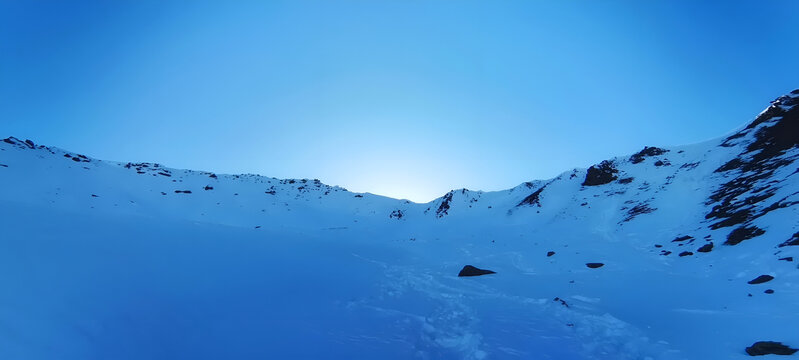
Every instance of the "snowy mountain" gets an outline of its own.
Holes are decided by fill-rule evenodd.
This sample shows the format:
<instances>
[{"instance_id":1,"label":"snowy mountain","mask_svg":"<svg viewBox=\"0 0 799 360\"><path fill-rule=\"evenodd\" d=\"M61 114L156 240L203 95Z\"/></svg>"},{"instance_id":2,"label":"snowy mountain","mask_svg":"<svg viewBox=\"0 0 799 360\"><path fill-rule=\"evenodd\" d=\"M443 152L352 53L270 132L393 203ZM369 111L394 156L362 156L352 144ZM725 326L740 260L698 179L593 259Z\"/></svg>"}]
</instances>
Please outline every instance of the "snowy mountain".
<instances>
[{"instance_id":1,"label":"snowy mountain","mask_svg":"<svg viewBox=\"0 0 799 360\"><path fill-rule=\"evenodd\" d=\"M352 191L306 179L278 179L252 175L228 175L168 168L159 164L110 162L10 137L0 144L0 359L217 359L222 358L339 359L737 359L769 349L768 340L799 349L799 271L794 260L799 254L799 89L777 99L751 123L720 139L674 148L647 147L633 155L609 159L588 169L572 169L553 179L528 182L501 192L454 190L425 205ZM494 275L457 277L464 264L492 270Z\"/></svg>"}]
</instances>

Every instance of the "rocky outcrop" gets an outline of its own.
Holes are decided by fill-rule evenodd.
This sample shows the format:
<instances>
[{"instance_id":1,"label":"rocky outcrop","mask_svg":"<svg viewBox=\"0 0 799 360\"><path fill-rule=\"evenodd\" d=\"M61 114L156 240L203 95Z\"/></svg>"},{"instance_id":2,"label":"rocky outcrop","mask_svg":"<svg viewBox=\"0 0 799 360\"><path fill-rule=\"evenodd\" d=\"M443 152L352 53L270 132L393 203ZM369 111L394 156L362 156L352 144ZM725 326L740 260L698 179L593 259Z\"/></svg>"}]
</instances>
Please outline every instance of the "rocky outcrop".
<instances>
[{"instance_id":1,"label":"rocky outcrop","mask_svg":"<svg viewBox=\"0 0 799 360\"><path fill-rule=\"evenodd\" d=\"M645 146L644 149L633 155L629 158L630 163L637 164L643 162L646 157L656 156L664 154L670 150L655 147L651 147Z\"/></svg>"},{"instance_id":2,"label":"rocky outcrop","mask_svg":"<svg viewBox=\"0 0 799 360\"><path fill-rule=\"evenodd\" d=\"M606 160L597 165L591 166L587 171L586 177L582 185L585 186L595 186L607 184L617 179L618 168L616 170L614 163Z\"/></svg>"}]
</instances>

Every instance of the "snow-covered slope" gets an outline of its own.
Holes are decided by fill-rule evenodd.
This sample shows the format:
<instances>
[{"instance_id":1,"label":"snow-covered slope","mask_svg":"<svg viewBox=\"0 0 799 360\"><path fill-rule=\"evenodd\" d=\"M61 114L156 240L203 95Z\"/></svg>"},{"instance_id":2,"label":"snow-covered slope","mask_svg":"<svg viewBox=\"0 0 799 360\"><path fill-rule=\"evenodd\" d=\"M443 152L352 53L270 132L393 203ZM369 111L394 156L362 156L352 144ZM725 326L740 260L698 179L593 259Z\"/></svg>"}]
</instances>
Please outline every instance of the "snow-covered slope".
<instances>
[{"instance_id":1,"label":"snow-covered slope","mask_svg":"<svg viewBox=\"0 0 799 360\"><path fill-rule=\"evenodd\" d=\"M529 182L501 192L454 190L425 205L368 194L357 194L313 180L283 180L253 175L227 175L168 168L158 164L109 162L8 137L0 145L0 359L344 358L425 359L731 359L749 357L743 349L756 341L777 341L799 348L799 271L794 260L799 254L799 90L778 99L746 127L718 140L667 149L647 147L637 154L611 159L587 169L573 169L551 180ZM472 278L456 277L466 263L493 270L497 274ZM774 278L762 284L747 283L763 274Z\"/></svg>"}]
</instances>

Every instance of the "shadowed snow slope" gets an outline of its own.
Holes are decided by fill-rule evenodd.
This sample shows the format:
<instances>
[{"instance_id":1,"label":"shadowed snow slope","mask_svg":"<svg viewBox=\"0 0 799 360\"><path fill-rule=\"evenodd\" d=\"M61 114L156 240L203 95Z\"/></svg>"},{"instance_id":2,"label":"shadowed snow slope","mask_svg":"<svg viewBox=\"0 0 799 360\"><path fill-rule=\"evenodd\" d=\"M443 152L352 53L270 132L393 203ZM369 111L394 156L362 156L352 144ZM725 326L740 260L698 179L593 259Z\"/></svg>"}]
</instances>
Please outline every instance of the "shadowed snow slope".
<instances>
[{"instance_id":1,"label":"shadowed snow slope","mask_svg":"<svg viewBox=\"0 0 799 360\"><path fill-rule=\"evenodd\" d=\"M0 142L0 359L355 359L732 359L749 357L743 349L757 341L776 341L799 347L799 269L799 105L799 90L777 99L748 126L730 136L699 144L665 149L648 147L636 154L608 160L589 169L573 169L551 180L529 182L502 192L455 190L425 205L368 194L357 194L313 180L283 180L253 175L227 175L172 169L156 164L109 162L11 137ZM458 278L458 271L467 264L497 272L487 276ZM748 284L762 274L774 277L768 282Z\"/></svg>"}]
</instances>

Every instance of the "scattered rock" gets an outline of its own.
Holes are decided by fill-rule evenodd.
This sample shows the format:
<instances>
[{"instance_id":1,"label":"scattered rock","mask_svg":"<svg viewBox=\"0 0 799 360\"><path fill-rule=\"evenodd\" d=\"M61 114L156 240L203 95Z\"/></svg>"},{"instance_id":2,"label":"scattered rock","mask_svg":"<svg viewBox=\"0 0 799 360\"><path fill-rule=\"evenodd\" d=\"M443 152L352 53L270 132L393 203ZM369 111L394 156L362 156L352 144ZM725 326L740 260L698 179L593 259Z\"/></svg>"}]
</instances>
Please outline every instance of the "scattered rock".
<instances>
[{"instance_id":1,"label":"scattered rock","mask_svg":"<svg viewBox=\"0 0 799 360\"><path fill-rule=\"evenodd\" d=\"M209 190L213 190L214 188L212 186L206 185L203 189L207 191Z\"/></svg>"},{"instance_id":2,"label":"scattered rock","mask_svg":"<svg viewBox=\"0 0 799 360\"><path fill-rule=\"evenodd\" d=\"M698 252L706 253L711 252L714 246L715 245L711 242L700 247L697 251Z\"/></svg>"},{"instance_id":3,"label":"scattered rock","mask_svg":"<svg viewBox=\"0 0 799 360\"><path fill-rule=\"evenodd\" d=\"M618 183L623 184L627 184L631 183L634 179L633 177L628 177L626 178L620 179L619 178Z\"/></svg>"},{"instance_id":4,"label":"scattered rock","mask_svg":"<svg viewBox=\"0 0 799 360\"><path fill-rule=\"evenodd\" d=\"M398 209L398 210L391 211L393 212L388 216L391 218L401 219L404 215L402 211Z\"/></svg>"},{"instance_id":5,"label":"scattered rock","mask_svg":"<svg viewBox=\"0 0 799 360\"><path fill-rule=\"evenodd\" d=\"M759 284L768 282L774 279L774 277L770 275L761 275L756 278L748 282L748 284Z\"/></svg>"},{"instance_id":6,"label":"scattered rock","mask_svg":"<svg viewBox=\"0 0 799 360\"><path fill-rule=\"evenodd\" d=\"M627 215L620 223L628 222L630 221L639 215L651 213L658 209L649 207L647 203L640 203L628 210Z\"/></svg>"},{"instance_id":7,"label":"scattered rock","mask_svg":"<svg viewBox=\"0 0 799 360\"><path fill-rule=\"evenodd\" d=\"M694 238L694 237L687 235L683 236L680 236L671 241L674 242L680 242L688 240L693 240Z\"/></svg>"},{"instance_id":8,"label":"scattered rock","mask_svg":"<svg viewBox=\"0 0 799 360\"><path fill-rule=\"evenodd\" d=\"M662 248L663 245L657 244L655 244L654 247L657 248Z\"/></svg>"},{"instance_id":9,"label":"scattered rock","mask_svg":"<svg viewBox=\"0 0 799 360\"><path fill-rule=\"evenodd\" d=\"M586 263L586 266L589 268L594 269L599 268L605 265L603 264L605 263Z\"/></svg>"},{"instance_id":10,"label":"scattered rock","mask_svg":"<svg viewBox=\"0 0 799 360\"><path fill-rule=\"evenodd\" d=\"M745 349L746 353L752 356L775 354L776 355L791 355L797 352L798 350L789 347L779 342L769 341L759 341L750 346Z\"/></svg>"},{"instance_id":11,"label":"scattered rock","mask_svg":"<svg viewBox=\"0 0 799 360\"><path fill-rule=\"evenodd\" d=\"M790 246L799 246L799 232L798 232L792 235L792 237L781 244L780 243L779 247Z\"/></svg>"},{"instance_id":12,"label":"scattered rock","mask_svg":"<svg viewBox=\"0 0 799 360\"><path fill-rule=\"evenodd\" d=\"M477 268L471 265L467 265L463 267L463 269L459 272L458 277L478 276L490 274L495 274L495 272L490 270L482 269Z\"/></svg>"},{"instance_id":13,"label":"scattered rock","mask_svg":"<svg viewBox=\"0 0 799 360\"><path fill-rule=\"evenodd\" d=\"M644 146L644 149L633 155L629 159L630 163L637 164L644 161L645 157L656 156L664 154L669 151L661 148Z\"/></svg>"},{"instance_id":14,"label":"scattered rock","mask_svg":"<svg viewBox=\"0 0 799 360\"><path fill-rule=\"evenodd\" d=\"M558 302L559 302L564 306L568 308L570 308L569 307L568 303L564 300L558 297L557 297L553 299L553 301Z\"/></svg>"},{"instance_id":15,"label":"scattered rock","mask_svg":"<svg viewBox=\"0 0 799 360\"><path fill-rule=\"evenodd\" d=\"M553 251L548 251L547 253L547 257L550 257L554 255L556 253Z\"/></svg>"},{"instance_id":16,"label":"scattered rock","mask_svg":"<svg viewBox=\"0 0 799 360\"><path fill-rule=\"evenodd\" d=\"M442 201L440 205L436 211L436 217L439 218L444 217L442 216L448 215L448 211L450 208L450 202L452 201L453 195L453 191L449 191L442 199Z\"/></svg>"},{"instance_id":17,"label":"scattered rock","mask_svg":"<svg viewBox=\"0 0 799 360\"><path fill-rule=\"evenodd\" d=\"M764 293L769 294L773 294L774 292L774 290L772 289L768 289L764 291Z\"/></svg>"},{"instance_id":18,"label":"scattered rock","mask_svg":"<svg viewBox=\"0 0 799 360\"><path fill-rule=\"evenodd\" d=\"M784 257L782 258L777 259L779 260L791 262L793 261L793 257Z\"/></svg>"},{"instance_id":19,"label":"scattered rock","mask_svg":"<svg viewBox=\"0 0 799 360\"><path fill-rule=\"evenodd\" d=\"M359 194L357 194L353 197L358 198L363 198L363 195Z\"/></svg>"},{"instance_id":20,"label":"scattered rock","mask_svg":"<svg viewBox=\"0 0 799 360\"><path fill-rule=\"evenodd\" d=\"M693 252L688 251L684 251L678 254L679 257L689 256L692 256L693 254Z\"/></svg>"},{"instance_id":21,"label":"scattered rock","mask_svg":"<svg viewBox=\"0 0 799 360\"><path fill-rule=\"evenodd\" d=\"M619 172L614 166L613 162L605 160L598 165L591 166L587 171L585 181L581 184L584 186L595 186L607 184L617 179L615 174Z\"/></svg>"},{"instance_id":22,"label":"scattered rock","mask_svg":"<svg viewBox=\"0 0 799 360\"><path fill-rule=\"evenodd\" d=\"M662 250L660 255L665 256L670 255L672 252L671 251L663 250Z\"/></svg>"},{"instance_id":23,"label":"scattered rock","mask_svg":"<svg viewBox=\"0 0 799 360\"><path fill-rule=\"evenodd\" d=\"M175 190L175 193L180 193L189 194L193 193L189 190Z\"/></svg>"}]
</instances>

